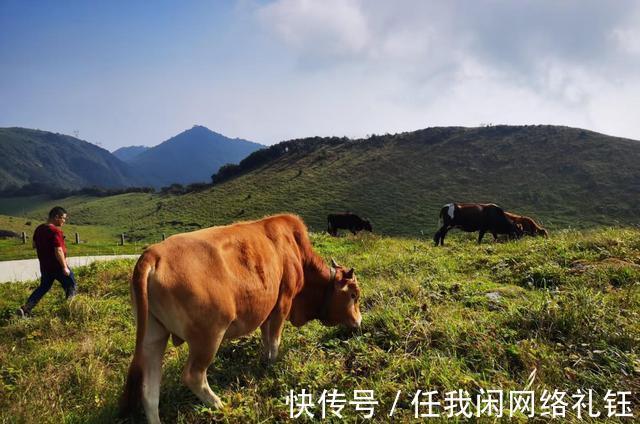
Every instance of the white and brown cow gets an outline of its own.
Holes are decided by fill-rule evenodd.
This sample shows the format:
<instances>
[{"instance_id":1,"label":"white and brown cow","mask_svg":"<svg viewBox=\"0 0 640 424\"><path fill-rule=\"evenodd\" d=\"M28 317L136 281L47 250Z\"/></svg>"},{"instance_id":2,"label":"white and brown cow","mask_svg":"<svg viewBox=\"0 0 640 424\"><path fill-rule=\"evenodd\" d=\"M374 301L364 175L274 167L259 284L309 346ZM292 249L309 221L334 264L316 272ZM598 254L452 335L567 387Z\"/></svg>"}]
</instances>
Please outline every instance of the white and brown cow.
<instances>
[{"instance_id":1,"label":"white and brown cow","mask_svg":"<svg viewBox=\"0 0 640 424\"><path fill-rule=\"evenodd\" d=\"M494 204L460 203L451 203L446 205L441 209L439 217L442 225L434 236L435 245L444 245L444 240L448 231L453 228L457 228L467 232L479 231L478 243L481 243L483 237L486 232L490 232L493 236L495 241L498 234L507 234L511 237L517 238L522 235L522 231L506 216L504 211L498 206Z\"/></svg>"}]
</instances>

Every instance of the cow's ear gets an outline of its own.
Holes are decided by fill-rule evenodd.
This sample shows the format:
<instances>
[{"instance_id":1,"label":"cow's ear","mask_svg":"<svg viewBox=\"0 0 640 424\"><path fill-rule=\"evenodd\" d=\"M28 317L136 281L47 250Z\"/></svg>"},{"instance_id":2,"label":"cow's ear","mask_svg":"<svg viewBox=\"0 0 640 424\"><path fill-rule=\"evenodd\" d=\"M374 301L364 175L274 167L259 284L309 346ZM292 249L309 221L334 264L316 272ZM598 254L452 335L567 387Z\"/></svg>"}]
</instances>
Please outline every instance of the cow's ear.
<instances>
[{"instance_id":1,"label":"cow's ear","mask_svg":"<svg viewBox=\"0 0 640 424\"><path fill-rule=\"evenodd\" d=\"M337 268L341 266L336 262L334 258L332 256L331 261L331 266L335 268Z\"/></svg>"},{"instance_id":2,"label":"cow's ear","mask_svg":"<svg viewBox=\"0 0 640 424\"><path fill-rule=\"evenodd\" d=\"M345 273L344 274L344 278L347 279L352 279L354 275L354 268L352 268Z\"/></svg>"}]
</instances>

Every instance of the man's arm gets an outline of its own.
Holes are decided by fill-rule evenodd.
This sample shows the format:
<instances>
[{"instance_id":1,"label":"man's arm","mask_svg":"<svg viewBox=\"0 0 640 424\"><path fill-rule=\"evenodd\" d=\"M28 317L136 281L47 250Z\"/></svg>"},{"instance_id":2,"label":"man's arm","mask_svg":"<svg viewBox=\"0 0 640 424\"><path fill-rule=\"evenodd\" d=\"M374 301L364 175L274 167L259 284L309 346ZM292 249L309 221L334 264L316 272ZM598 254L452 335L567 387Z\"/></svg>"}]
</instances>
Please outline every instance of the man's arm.
<instances>
[{"instance_id":1,"label":"man's arm","mask_svg":"<svg viewBox=\"0 0 640 424\"><path fill-rule=\"evenodd\" d=\"M56 247L55 250L55 254L56 258L62 267L64 275L68 276L69 274L70 276L70 270L68 266L67 265L66 260L62 247Z\"/></svg>"}]
</instances>

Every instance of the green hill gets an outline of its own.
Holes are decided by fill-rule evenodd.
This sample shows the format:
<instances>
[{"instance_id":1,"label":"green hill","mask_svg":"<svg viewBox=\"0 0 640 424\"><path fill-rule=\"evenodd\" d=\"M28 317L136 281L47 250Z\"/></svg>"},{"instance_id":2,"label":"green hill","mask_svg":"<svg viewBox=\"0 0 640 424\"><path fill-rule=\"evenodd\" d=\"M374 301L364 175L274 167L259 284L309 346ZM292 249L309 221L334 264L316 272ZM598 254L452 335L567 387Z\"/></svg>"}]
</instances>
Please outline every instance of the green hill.
<instances>
[{"instance_id":1,"label":"green hill","mask_svg":"<svg viewBox=\"0 0 640 424\"><path fill-rule=\"evenodd\" d=\"M580 228L608 225L637 225L640 221L638 202L640 198L640 142L573 128L550 126L496 126L479 128L433 128L407 133L371 137L365 140L314 138L284 142L253 153L236 167L225 167L219 172L218 184L202 191L179 196L136 193L88 201L71 199L56 202L73 205L71 212L74 222L84 224L110 225L116 223L138 238L156 238L159 232L178 232L286 211L300 214L314 231L325 229L327 213L348 210L371 219L376 232L397 235L431 235L436 228L438 212L443 204L454 201L495 202L507 209L535 217L552 229L571 227ZM53 202L26 213L41 216ZM0 201L0 214L6 208Z\"/></svg>"},{"instance_id":2,"label":"green hill","mask_svg":"<svg viewBox=\"0 0 640 424\"><path fill-rule=\"evenodd\" d=\"M2 161L0 161L0 191L15 189L29 185L62 189L77 189L89 186L98 186L112 188L138 185L139 180L133 175L128 166L106 150L82 140L70 136L38 130L19 128L0 128L0 149L2 153Z\"/></svg>"}]
</instances>

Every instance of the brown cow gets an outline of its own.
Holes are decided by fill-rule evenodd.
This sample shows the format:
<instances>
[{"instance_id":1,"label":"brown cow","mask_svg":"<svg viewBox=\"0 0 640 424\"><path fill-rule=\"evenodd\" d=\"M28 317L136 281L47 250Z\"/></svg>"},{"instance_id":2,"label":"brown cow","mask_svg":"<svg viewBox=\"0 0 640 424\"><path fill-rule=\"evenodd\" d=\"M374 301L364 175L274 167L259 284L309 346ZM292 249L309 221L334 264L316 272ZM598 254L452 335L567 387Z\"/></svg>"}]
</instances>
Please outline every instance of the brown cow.
<instances>
[{"instance_id":1,"label":"brown cow","mask_svg":"<svg viewBox=\"0 0 640 424\"><path fill-rule=\"evenodd\" d=\"M265 359L275 361L284 324L287 319L296 327L316 319L329 326L340 324L355 328L362 322L359 307L360 290L353 269L348 270L332 261L332 266L327 266L312 248L305 225L299 217L292 215L277 215L251 222L243 222L228 226L210 228L173 236L146 249L135 266L132 281L132 300L137 320L136 347L121 402L121 414L129 413L141 399L149 422L159 423L158 405L162 359L169 335L178 346L185 340L189 347L189 354L182 377L183 382L206 404L216 407L223 405L220 399L209 387L205 373L222 341L247 335L260 327Z\"/></svg>"},{"instance_id":2,"label":"brown cow","mask_svg":"<svg viewBox=\"0 0 640 424\"><path fill-rule=\"evenodd\" d=\"M448 231L453 228L457 228L467 232L479 231L478 243L481 243L483 236L487 231L491 233L496 241L497 239L497 234L507 234L511 237L517 238L521 236L522 232L510 219L505 216L505 212L498 206L494 204L458 203L453 203L445 205L441 210L440 215L441 227L434 236L435 245L444 245L444 239Z\"/></svg>"},{"instance_id":3,"label":"brown cow","mask_svg":"<svg viewBox=\"0 0 640 424\"><path fill-rule=\"evenodd\" d=\"M548 237L548 231L535 222L532 218L511 213L505 211L505 215L510 219L522 230L523 234L534 236L540 235L541 236Z\"/></svg>"}]
</instances>

